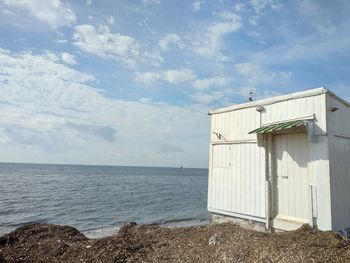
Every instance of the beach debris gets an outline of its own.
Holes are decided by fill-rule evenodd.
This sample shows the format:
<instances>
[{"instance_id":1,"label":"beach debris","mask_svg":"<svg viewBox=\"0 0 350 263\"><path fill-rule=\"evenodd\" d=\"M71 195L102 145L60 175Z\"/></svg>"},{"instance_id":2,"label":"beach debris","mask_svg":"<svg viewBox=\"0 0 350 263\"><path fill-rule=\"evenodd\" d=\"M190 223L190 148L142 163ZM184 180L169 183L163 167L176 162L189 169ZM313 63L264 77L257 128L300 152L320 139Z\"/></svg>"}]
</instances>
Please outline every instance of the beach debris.
<instances>
[{"instance_id":1,"label":"beach debris","mask_svg":"<svg viewBox=\"0 0 350 263\"><path fill-rule=\"evenodd\" d=\"M117 234L99 239L88 239L76 229L66 226L61 226L46 224L35 224L23 226L4 236L0 237L0 263L35 262L69 263L84 262L96 262L107 263L118 262L122 263L155 262L251 262L350 262L350 242L345 240L335 233L329 231L325 232L307 227L303 227L295 231L278 233L263 233L241 228L240 226L230 223L192 227L163 228L158 226L146 225L139 225L134 222L125 224Z\"/></svg>"},{"instance_id":2,"label":"beach debris","mask_svg":"<svg viewBox=\"0 0 350 263\"><path fill-rule=\"evenodd\" d=\"M214 234L211 238L210 236L209 243L208 241L209 246L212 246L217 244L219 240L219 236L218 234Z\"/></svg>"},{"instance_id":3,"label":"beach debris","mask_svg":"<svg viewBox=\"0 0 350 263\"><path fill-rule=\"evenodd\" d=\"M6 263L5 259L1 253L0 254L0 263Z\"/></svg>"}]
</instances>

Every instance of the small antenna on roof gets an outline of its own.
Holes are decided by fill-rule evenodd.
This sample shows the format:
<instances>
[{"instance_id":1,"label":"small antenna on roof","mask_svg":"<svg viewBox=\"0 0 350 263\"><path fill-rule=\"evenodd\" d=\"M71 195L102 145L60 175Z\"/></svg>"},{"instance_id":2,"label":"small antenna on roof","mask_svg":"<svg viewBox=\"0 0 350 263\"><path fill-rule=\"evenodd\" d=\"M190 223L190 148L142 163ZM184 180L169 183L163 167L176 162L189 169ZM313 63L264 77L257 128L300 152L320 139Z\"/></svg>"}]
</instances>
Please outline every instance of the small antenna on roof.
<instances>
[{"instance_id":1,"label":"small antenna on roof","mask_svg":"<svg viewBox=\"0 0 350 263\"><path fill-rule=\"evenodd\" d=\"M257 96L256 95L257 91L256 88L247 88L246 91L246 99L248 102L255 101Z\"/></svg>"}]
</instances>

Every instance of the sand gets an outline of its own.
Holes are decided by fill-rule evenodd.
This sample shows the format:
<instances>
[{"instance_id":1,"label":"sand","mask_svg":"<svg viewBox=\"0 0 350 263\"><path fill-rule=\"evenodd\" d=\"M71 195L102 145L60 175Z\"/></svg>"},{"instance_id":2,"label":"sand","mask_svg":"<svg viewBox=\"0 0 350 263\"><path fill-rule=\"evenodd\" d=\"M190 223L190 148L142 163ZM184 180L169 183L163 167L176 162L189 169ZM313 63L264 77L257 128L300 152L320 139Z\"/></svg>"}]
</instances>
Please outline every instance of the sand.
<instances>
[{"instance_id":1,"label":"sand","mask_svg":"<svg viewBox=\"0 0 350 263\"><path fill-rule=\"evenodd\" d=\"M305 226L298 230L290 232L268 234L245 229L233 224L208 225L204 226L176 228L162 228L158 226L146 225L138 225L134 223L126 223L116 235L98 239L89 239L73 227L47 224L37 224L25 225L6 235L0 237L0 262L68 262L176 262L323 262L350 262L350 242L344 240L334 232L322 232Z\"/></svg>"}]
</instances>

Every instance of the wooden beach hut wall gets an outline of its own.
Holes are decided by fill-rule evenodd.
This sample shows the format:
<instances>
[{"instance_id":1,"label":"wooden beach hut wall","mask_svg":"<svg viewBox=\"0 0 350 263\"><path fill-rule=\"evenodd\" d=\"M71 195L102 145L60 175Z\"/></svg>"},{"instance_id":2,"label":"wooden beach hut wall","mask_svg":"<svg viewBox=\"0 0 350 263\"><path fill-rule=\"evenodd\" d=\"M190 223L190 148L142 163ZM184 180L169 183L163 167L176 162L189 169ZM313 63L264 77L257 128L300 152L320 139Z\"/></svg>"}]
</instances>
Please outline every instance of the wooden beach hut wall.
<instances>
[{"instance_id":1,"label":"wooden beach hut wall","mask_svg":"<svg viewBox=\"0 0 350 263\"><path fill-rule=\"evenodd\" d=\"M296 229L303 224L309 224L323 230L342 230L350 227L350 104L323 87L302 92L235 105L210 111L211 119L211 129L209 159L208 210L214 218L232 218L256 223L269 229L290 230Z\"/></svg>"}]
</instances>

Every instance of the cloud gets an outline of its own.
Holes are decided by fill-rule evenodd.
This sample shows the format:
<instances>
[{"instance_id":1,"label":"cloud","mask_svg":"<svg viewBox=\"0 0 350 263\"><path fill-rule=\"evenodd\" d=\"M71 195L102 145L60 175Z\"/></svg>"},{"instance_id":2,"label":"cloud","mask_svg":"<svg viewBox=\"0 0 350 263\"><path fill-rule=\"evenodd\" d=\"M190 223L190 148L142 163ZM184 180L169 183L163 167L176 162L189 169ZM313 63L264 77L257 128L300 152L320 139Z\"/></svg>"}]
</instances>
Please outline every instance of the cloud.
<instances>
[{"instance_id":1,"label":"cloud","mask_svg":"<svg viewBox=\"0 0 350 263\"><path fill-rule=\"evenodd\" d=\"M184 151L178 146L174 145L164 142L165 143L160 143L156 145L156 150L157 150L159 154L176 153L180 153Z\"/></svg>"},{"instance_id":2,"label":"cloud","mask_svg":"<svg viewBox=\"0 0 350 263\"><path fill-rule=\"evenodd\" d=\"M157 5L161 4L161 0L142 0L142 3L145 5Z\"/></svg>"},{"instance_id":3,"label":"cloud","mask_svg":"<svg viewBox=\"0 0 350 263\"><path fill-rule=\"evenodd\" d=\"M192 3L193 9L194 13L195 12L199 11L202 3L201 1L195 1Z\"/></svg>"},{"instance_id":4,"label":"cloud","mask_svg":"<svg viewBox=\"0 0 350 263\"><path fill-rule=\"evenodd\" d=\"M117 33L111 33L108 26L100 26L96 28L92 25L83 24L85 25L79 25L75 27L75 31L73 37L73 44L82 50L89 53L94 54L103 58L119 58L127 62L127 59L131 59L139 55L140 51L140 46L136 40L132 37L124 35Z\"/></svg>"},{"instance_id":5,"label":"cloud","mask_svg":"<svg viewBox=\"0 0 350 263\"><path fill-rule=\"evenodd\" d=\"M213 78L208 78L198 79L194 81L193 86L195 88L199 90L202 90L207 89L212 86L223 86L228 84L232 82L233 81L232 78L220 77L211 77Z\"/></svg>"},{"instance_id":6,"label":"cloud","mask_svg":"<svg viewBox=\"0 0 350 263\"><path fill-rule=\"evenodd\" d=\"M262 99L276 96L281 95L281 93L273 90L267 89L258 89L253 86L242 86L238 87L234 87L217 90L209 91L200 91L196 92L191 95L192 100L203 105L208 105L217 107L228 106L237 103L237 98L242 103L248 101L249 91L254 91L255 93L254 99Z\"/></svg>"},{"instance_id":7,"label":"cloud","mask_svg":"<svg viewBox=\"0 0 350 263\"><path fill-rule=\"evenodd\" d=\"M0 49L0 84L1 88L0 109L2 113L0 125L0 157L2 161L46 162L63 163L138 165L152 165L175 166L181 164L188 166L204 167L207 162L198 157L198 151L206 152L207 148L207 136L209 128L209 120L206 115L206 109L198 106L179 106L149 101L138 102L113 99L104 96L102 92L93 87L95 79L92 75L73 69L56 57L46 54L51 52L36 54L30 52L14 53ZM176 77L168 79L174 81ZM181 75L178 80L184 79Z\"/></svg>"},{"instance_id":8,"label":"cloud","mask_svg":"<svg viewBox=\"0 0 350 263\"><path fill-rule=\"evenodd\" d=\"M142 56L144 59L148 59L154 66L158 66L160 65L159 63L164 61L164 59L160 54L158 50L154 50L156 51L144 51L142 54ZM152 62L153 60L153 64Z\"/></svg>"},{"instance_id":9,"label":"cloud","mask_svg":"<svg viewBox=\"0 0 350 263\"><path fill-rule=\"evenodd\" d=\"M224 95L224 92L220 91L214 91L216 92L209 93L201 92L197 92L192 95L192 98L193 100L203 104L210 104L221 99Z\"/></svg>"},{"instance_id":10,"label":"cloud","mask_svg":"<svg viewBox=\"0 0 350 263\"><path fill-rule=\"evenodd\" d=\"M1 12L5 15L9 16L13 16L16 14L12 11L7 9L2 9Z\"/></svg>"},{"instance_id":11,"label":"cloud","mask_svg":"<svg viewBox=\"0 0 350 263\"><path fill-rule=\"evenodd\" d=\"M107 21L110 25L114 25L115 23L114 17L113 16L109 16L107 19Z\"/></svg>"},{"instance_id":12,"label":"cloud","mask_svg":"<svg viewBox=\"0 0 350 263\"><path fill-rule=\"evenodd\" d=\"M350 50L350 36L347 32L347 28L349 27L350 23L346 23L338 26L334 31L326 33L322 32L319 32L302 37L295 37L293 38L287 34L285 43L272 46L257 52L253 52L250 54L248 59L262 65L289 65L292 63L303 63L306 61L311 64L316 65L330 59L343 58Z\"/></svg>"},{"instance_id":13,"label":"cloud","mask_svg":"<svg viewBox=\"0 0 350 263\"><path fill-rule=\"evenodd\" d=\"M275 2L275 0L250 0L249 2L251 6L252 6L256 13L260 13L262 10L268 7L272 8L273 9L277 9L278 7L278 6Z\"/></svg>"},{"instance_id":14,"label":"cloud","mask_svg":"<svg viewBox=\"0 0 350 263\"><path fill-rule=\"evenodd\" d=\"M20 9L24 11L28 11L31 15L35 17L40 21L47 23L50 26L55 29L61 26L68 26L72 25L76 23L76 16L72 9L68 6L69 5L58 0L43 1L39 0L3 0L4 4L9 7L15 8L16 9Z\"/></svg>"},{"instance_id":15,"label":"cloud","mask_svg":"<svg viewBox=\"0 0 350 263\"><path fill-rule=\"evenodd\" d=\"M139 82L144 82L142 83L150 84L154 82L163 78L162 74L157 72L138 72L136 73L135 74L135 80Z\"/></svg>"},{"instance_id":16,"label":"cloud","mask_svg":"<svg viewBox=\"0 0 350 263\"><path fill-rule=\"evenodd\" d=\"M237 12L244 11L246 9L246 5L245 3L237 2L234 6L235 11Z\"/></svg>"},{"instance_id":17,"label":"cloud","mask_svg":"<svg viewBox=\"0 0 350 263\"><path fill-rule=\"evenodd\" d=\"M258 95L258 99L261 99L274 97L282 95L283 93L277 91L269 90L263 90L262 93L256 94Z\"/></svg>"},{"instance_id":18,"label":"cloud","mask_svg":"<svg viewBox=\"0 0 350 263\"><path fill-rule=\"evenodd\" d=\"M139 42L134 38L129 36L111 32L108 26L101 26L96 27L92 25L85 24L75 26L75 30L73 36L73 44L85 52L96 55L105 59L117 59L123 62L131 68L136 68L140 62L154 66L159 66L163 59L158 50L152 51L143 51Z\"/></svg>"},{"instance_id":19,"label":"cloud","mask_svg":"<svg viewBox=\"0 0 350 263\"><path fill-rule=\"evenodd\" d=\"M76 130L80 133L89 133L109 142L113 142L115 138L117 132L114 128L104 124L100 125L92 124L81 124L74 122L67 122L66 125Z\"/></svg>"},{"instance_id":20,"label":"cloud","mask_svg":"<svg viewBox=\"0 0 350 263\"><path fill-rule=\"evenodd\" d=\"M170 49L172 47L176 47L180 49L184 49L184 45L181 38L176 34L174 33L168 33L165 37L161 38L158 43L162 51L166 51Z\"/></svg>"},{"instance_id":21,"label":"cloud","mask_svg":"<svg viewBox=\"0 0 350 263\"><path fill-rule=\"evenodd\" d=\"M238 73L243 76L246 77L245 81L250 84L253 85L257 85L257 84L261 85L264 83L272 82L272 81L276 80L280 83L282 83L287 80L291 78L292 74L291 72L287 72L281 71L275 72L264 69L260 66L260 65L249 62L245 62L243 63L239 63L235 65L235 68Z\"/></svg>"},{"instance_id":22,"label":"cloud","mask_svg":"<svg viewBox=\"0 0 350 263\"><path fill-rule=\"evenodd\" d=\"M159 72L137 72L135 75L135 80L141 82L148 84L150 84L156 81L161 80L165 81L171 84L175 84L183 82L185 82L193 80L197 78L193 71L191 69L187 69L177 70L171 69L173 70L166 70Z\"/></svg>"},{"instance_id":23,"label":"cloud","mask_svg":"<svg viewBox=\"0 0 350 263\"><path fill-rule=\"evenodd\" d=\"M299 3L298 11L307 21L308 25L309 23L320 32L324 34L327 34L334 27L332 21L329 16L328 12L327 7L321 6L321 5L319 1L309 0L304 0Z\"/></svg>"},{"instance_id":24,"label":"cloud","mask_svg":"<svg viewBox=\"0 0 350 263\"><path fill-rule=\"evenodd\" d=\"M259 16L253 16L249 18L249 23L253 26L257 26L258 24L258 22Z\"/></svg>"},{"instance_id":25,"label":"cloud","mask_svg":"<svg viewBox=\"0 0 350 263\"><path fill-rule=\"evenodd\" d=\"M167 70L156 72L137 72L135 75L135 80L147 84L151 84L157 81L164 81L171 84L176 84L186 82L192 82L192 86L197 90L201 91L207 89L211 87L221 87L228 84L234 80L232 78L222 77L216 77L199 79L194 72L190 69L180 69L182 70L174 69Z\"/></svg>"},{"instance_id":26,"label":"cloud","mask_svg":"<svg viewBox=\"0 0 350 263\"><path fill-rule=\"evenodd\" d=\"M75 56L69 53L65 52L63 52L62 54L61 52L61 57L62 61L70 65L74 65L79 64L76 61Z\"/></svg>"},{"instance_id":27,"label":"cloud","mask_svg":"<svg viewBox=\"0 0 350 263\"><path fill-rule=\"evenodd\" d=\"M218 14L220 21L211 24L207 29L203 35L201 35L201 39L194 43L194 52L204 57L209 59L213 59L219 61L223 61L228 59L226 55L222 52L223 44L223 38L227 35L234 32L238 31L242 27L241 18L240 16L236 14L231 12L226 11Z\"/></svg>"},{"instance_id":28,"label":"cloud","mask_svg":"<svg viewBox=\"0 0 350 263\"><path fill-rule=\"evenodd\" d=\"M174 84L176 83L189 81L195 79L196 77L192 70L188 69L183 69L185 70L168 70L163 72L164 79L170 83Z\"/></svg>"}]
</instances>

